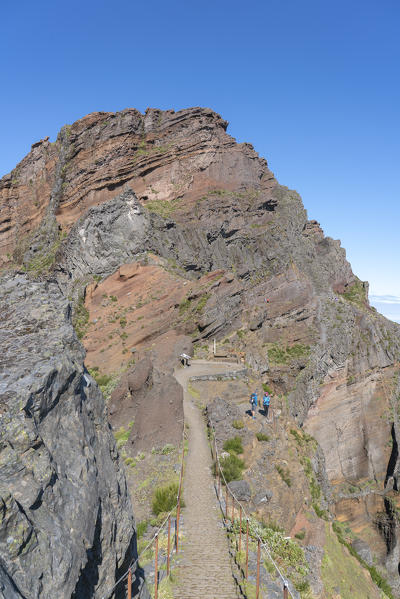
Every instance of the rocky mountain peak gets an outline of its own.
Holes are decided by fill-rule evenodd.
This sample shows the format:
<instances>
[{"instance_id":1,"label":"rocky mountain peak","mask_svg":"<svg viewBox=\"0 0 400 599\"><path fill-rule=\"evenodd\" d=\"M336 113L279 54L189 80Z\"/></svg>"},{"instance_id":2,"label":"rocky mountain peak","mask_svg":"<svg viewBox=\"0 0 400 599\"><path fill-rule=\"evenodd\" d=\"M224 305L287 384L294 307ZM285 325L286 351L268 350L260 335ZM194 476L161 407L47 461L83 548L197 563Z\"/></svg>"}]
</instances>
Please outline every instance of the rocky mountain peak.
<instances>
[{"instance_id":1,"label":"rocky mountain peak","mask_svg":"<svg viewBox=\"0 0 400 599\"><path fill-rule=\"evenodd\" d=\"M329 587L321 560L336 532L327 522L335 519L348 522L348 538L336 528L339 541L373 552L382 574L392 576L394 592L400 592L397 520L399 463L397 450L400 338L398 326L383 318L368 303L368 284L356 278L339 241L326 237L317 220L309 221L299 194L279 184L250 144L239 144L226 133L227 122L210 109L197 107L178 111L149 108L144 114L130 108L116 113L96 112L62 128L54 144L46 138L37 143L11 174L0 180L0 258L2 266L0 328L4 348L1 399L4 442L2 452L5 485L2 492L7 533L0 548L5 570L3 586L21 585L20 598L32 584L37 596L50 597L50 576L54 576L44 544L54 542L46 527L55 526L63 539L69 522L63 510L72 509L76 534L60 545L54 539L58 567L74 597L100 597L132 553L133 523L126 482L106 418L116 432L128 422L122 457L138 469L125 469L134 508L148 518L138 477L162 450L163 443L176 447L182 435L182 391L174 377L182 351L212 361L214 338L220 357L242 363L243 382L198 381L211 414L221 409L233 417L220 425L221 444L241 428L247 467L243 474L253 511L260 520L276 519L288 534L305 534L311 570L317 572L310 583L317 598ZM246 420L248 396L254 387L268 389L273 397L274 420L261 425ZM42 591L35 580L38 553L44 552ZM23 534L10 549L6 541L20 521ZM20 481L27 481L26 498L20 499ZM103 546L112 527L118 538ZM144 455L142 467L136 464L137 451ZM106 403L93 379L103 386ZM265 476L273 487L265 489ZM23 572L22 555L28 566Z\"/></svg>"}]
</instances>

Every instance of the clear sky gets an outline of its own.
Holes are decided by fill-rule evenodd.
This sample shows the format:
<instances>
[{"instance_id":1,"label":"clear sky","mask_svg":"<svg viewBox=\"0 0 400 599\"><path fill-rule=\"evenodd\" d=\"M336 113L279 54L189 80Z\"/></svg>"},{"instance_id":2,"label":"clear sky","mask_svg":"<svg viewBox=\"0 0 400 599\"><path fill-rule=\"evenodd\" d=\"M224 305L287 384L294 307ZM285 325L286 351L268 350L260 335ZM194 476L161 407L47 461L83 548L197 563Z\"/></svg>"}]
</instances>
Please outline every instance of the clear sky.
<instances>
[{"instance_id":1,"label":"clear sky","mask_svg":"<svg viewBox=\"0 0 400 599\"><path fill-rule=\"evenodd\" d=\"M150 1L120 0L18 1L4 0L0 8L1 29L0 42L1 85L0 104L0 176L10 171L29 150L32 143L47 135L53 140L61 126L96 110L114 111L133 106L144 112L147 106L178 109L195 105L212 107L231 123L228 132L240 141L249 141L267 161L280 182L300 192L310 218L319 220L327 235L340 239L358 277L370 281L372 294L400 296L398 227L400 220L399 184L400 8L399 0L335 0L256 0Z\"/></svg>"}]
</instances>

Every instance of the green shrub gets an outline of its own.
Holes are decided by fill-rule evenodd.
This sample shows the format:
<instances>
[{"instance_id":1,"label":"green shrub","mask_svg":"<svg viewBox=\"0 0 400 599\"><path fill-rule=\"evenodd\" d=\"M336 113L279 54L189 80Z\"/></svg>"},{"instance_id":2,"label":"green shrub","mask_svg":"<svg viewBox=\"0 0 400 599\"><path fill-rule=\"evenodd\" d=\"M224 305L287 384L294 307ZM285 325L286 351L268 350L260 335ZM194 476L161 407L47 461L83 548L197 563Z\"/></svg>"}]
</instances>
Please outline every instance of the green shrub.
<instances>
[{"instance_id":1,"label":"green shrub","mask_svg":"<svg viewBox=\"0 0 400 599\"><path fill-rule=\"evenodd\" d=\"M282 466L276 465L275 467L277 471L280 475L282 479L287 485L289 487L291 487L292 483L290 476L290 472L289 472L288 468L283 468Z\"/></svg>"},{"instance_id":2,"label":"green shrub","mask_svg":"<svg viewBox=\"0 0 400 599\"><path fill-rule=\"evenodd\" d=\"M310 585L308 581L307 580L303 580L301 581L295 582L294 587L295 585L296 590L300 592L301 594L304 593L308 592L310 589Z\"/></svg>"},{"instance_id":3,"label":"green shrub","mask_svg":"<svg viewBox=\"0 0 400 599\"><path fill-rule=\"evenodd\" d=\"M73 325L76 331L76 333L79 339L82 339L86 333L89 325L89 312L85 306L85 300L83 295L81 295L75 307L73 314Z\"/></svg>"},{"instance_id":4,"label":"green shrub","mask_svg":"<svg viewBox=\"0 0 400 599\"><path fill-rule=\"evenodd\" d=\"M270 440L269 436L263 433L259 432L260 433L256 433L256 436L257 440L261 442L264 441L266 442Z\"/></svg>"},{"instance_id":5,"label":"green shrub","mask_svg":"<svg viewBox=\"0 0 400 599\"><path fill-rule=\"evenodd\" d=\"M108 375L100 373L98 367L94 367L88 369L89 374L93 377L107 400L110 397L112 392L116 386L118 382L118 375Z\"/></svg>"},{"instance_id":6,"label":"green shrub","mask_svg":"<svg viewBox=\"0 0 400 599\"><path fill-rule=\"evenodd\" d=\"M145 521L138 522L136 526L136 531L137 539L140 539L146 533L148 526L149 523L148 520L143 520Z\"/></svg>"},{"instance_id":7,"label":"green shrub","mask_svg":"<svg viewBox=\"0 0 400 599\"><path fill-rule=\"evenodd\" d=\"M175 448L173 444L168 444L168 443L161 449L160 453L163 455L166 455L174 451Z\"/></svg>"},{"instance_id":8,"label":"green shrub","mask_svg":"<svg viewBox=\"0 0 400 599\"><path fill-rule=\"evenodd\" d=\"M302 531L301 531L295 534L295 538L300 539L298 540L303 540L305 538L305 534L306 534L304 530Z\"/></svg>"},{"instance_id":9,"label":"green shrub","mask_svg":"<svg viewBox=\"0 0 400 599\"><path fill-rule=\"evenodd\" d=\"M310 347L302 344L296 344L292 346L288 347L283 347L275 344L268 349L268 358L272 364L288 364L294 360L304 357L308 356L310 352Z\"/></svg>"},{"instance_id":10,"label":"green shrub","mask_svg":"<svg viewBox=\"0 0 400 599\"><path fill-rule=\"evenodd\" d=\"M198 313L202 313L207 302L210 297L210 294L204 294L200 299L196 307L196 312Z\"/></svg>"},{"instance_id":11,"label":"green shrub","mask_svg":"<svg viewBox=\"0 0 400 599\"><path fill-rule=\"evenodd\" d=\"M293 583L301 585L308 573L309 569L302 547L296 541L287 538L285 531L272 522L266 524L258 522L254 517L250 517L249 524L249 534L254 541L257 536L261 537L262 541L266 543L270 551L271 557L275 560L286 575L289 575ZM235 519L234 530L237 532L239 528L239 520ZM243 521L242 523L242 531L245 530Z\"/></svg>"},{"instance_id":12,"label":"green shrub","mask_svg":"<svg viewBox=\"0 0 400 599\"><path fill-rule=\"evenodd\" d=\"M234 437L224 442L223 448L224 450L229 452L233 452L236 454L242 454L243 452L243 447L241 438L237 436Z\"/></svg>"},{"instance_id":13,"label":"green shrub","mask_svg":"<svg viewBox=\"0 0 400 599\"><path fill-rule=\"evenodd\" d=\"M182 197L179 197L172 200L152 200L146 202L145 206L149 211L157 214L164 218L170 217L180 206L182 201Z\"/></svg>"},{"instance_id":14,"label":"green shrub","mask_svg":"<svg viewBox=\"0 0 400 599\"><path fill-rule=\"evenodd\" d=\"M242 472L245 467L244 461L240 459L232 452L229 456L222 458L220 462L223 474L227 483L228 483L234 480L242 480Z\"/></svg>"},{"instance_id":15,"label":"green shrub","mask_svg":"<svg viewBox=\"0 0 400 599\"><path fill-rule=\"evenodd\" d=\"M342 295L345 299L361 307L366 306L366 292L363 283L358 278L351 286L347 288L345 292Z\"/></svg>"},{"instance_id":16,"label":"green shrub","mask_svg":"<svg viewBox=\"0 0 400 599\"><path fill-rule=\"evenodd\" d=\"M117 443L117 447L120 448L124 446L127 442L129 438L134 422L130 421L126 430L124 427L125 426L121 426L119 430L115 432L114 433L114 437Z\"/></svg>"},{"instance_id":17,"label":"green shrub","mask_svg":"<svg viewBox=\"0 0 400 599\"><path fill-rule=\"evenodd\" d=\"M179 314L182 315L190 308L191 302L192 301L187 298L185 298L179 305Z\"/></svg>"},{"instance_id":18,"label":"green shrub","mask_svg":"<svg viewBox=\"0 0 400 599\"><path fill-rule=\"evenodd\" d=\"M107 386L110 381L112 380L112 377L113 376L104 374L102 375L98 374L100 375L98 375L94 377L99 387L103 387Z\"/></svg>"},{"instance_id":19,"label":"green shrub","mask_svg":"<svg viewBox=\"0 0 400 599\"><path fill-rule=\"evenodd\" d=\"M262 387L264 392L266 392L270 394L272 394L272 390L266 383L262 383Z\"/></svg>"},{"instance_id":20,"label":"green shrub","mask_svg":"<svg viewBox=\"0 0 400 599\"><path fill-rule=\"evenodd\" d=\"M240 430L244 428L244 422L241 420L234 420L232 424L233 428Z\"/></svg>"},{"instance_id":21,"label":"green shrub","mask_svg":"<svg viewBox=\"0 0 400 599\"><path fill-rule=\"evenodd\" d=\"M130 429L125 430L122 426L118 431L114 433L114 437L115 437L117 443L117 447L120 448L124 446L127 442L130 434Z\"/></svg>"},{"instance_id":22,"label":"green shrub","mask_svg":"<svg viewBox=\"0 0 400 599\"><path fill-rule=\"evenodd\" d=\"M262 528L270 531L282 533L285 533L285 531L274 519L273 521L270 517L266 522L262 517L261 524Z\"/></svg>"},{"instance_id":23,"label":"green shrub","mask_svg":"<svg viewBox=\"0 0 400 599\"><path fill-rule=\"evenodd\" d=\"M328 515L327 511L321 508L319 504L315 503L312 503L312 506L315 512L318 517L324 519L324 520L328 520Z\"/></svg>"},{"instance_id":24,"label":"green shrub","mask_svg":"<svg viewBox=\"0 0 400 599\"><path fill-rule=\"evenodd\" d=\"M165 486L156 488L153 494L152 509L153 513L157 516L163 512L169 512L176 506L179 487L178 483L171 483Z\"/></svg>"},{"instance_id":25,"label":"green shrub","mask_svg":"<svg viewBox=\"0 0 400 599\"><path fill-rule=\"evenodd\" d=\"M310 491L313 502L318 501L321 495L321 489L316 479L312 466L310 458L306 457L302 459L302 463L304 467L304 471L309 483Z\"/></svg>"}]
</instances>

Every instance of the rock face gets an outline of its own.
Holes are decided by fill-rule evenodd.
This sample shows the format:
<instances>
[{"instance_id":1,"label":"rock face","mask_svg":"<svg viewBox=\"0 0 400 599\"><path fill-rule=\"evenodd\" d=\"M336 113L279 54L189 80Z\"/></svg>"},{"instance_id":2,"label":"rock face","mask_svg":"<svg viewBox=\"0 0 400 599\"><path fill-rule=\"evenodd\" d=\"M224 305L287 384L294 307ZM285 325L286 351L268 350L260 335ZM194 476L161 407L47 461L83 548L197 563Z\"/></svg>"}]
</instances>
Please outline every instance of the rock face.
<instances>
[{"instance_id":1,"label":"rock face","mask_svg":"<svg viewBox=\"0 0 400 599\"><path fill-rule=\"evenodd\" d=\"M134 523L124 475L120 467L114 440L107 424L104 400L95 382L85 371L83 364L84 351L77 339L70 320L70 306L55 283L33 281L22 275L2 277L0 288L0 344L2 349L0 374L0 432L1 436L0 469L1 522L0 545L1 562L0 577L0 596L5 599L71 597L78 599L106 596L112 588L116 577L134 556Z\"/></svg>"},{"instance_id":2,"label":"rock face","mask_svg":"<svg viewBox=\"0 0 400 599\"><path fill-rule=\"evenodd\" d=\"M122 377L118 386L111 395L109 418L116 430L128 420L134 422L129 440L125 450L130 450L134 456L139 451L147 451L161 448L168 443L179 448L182 438L184 417L183 412L183 390L174 378L171 366L182 352L191 352L191 340L183 336L175 336L171 333L159 336L152 352L139 359L135 366L126 372Z\"/></svg>"},{"instance_id":3,"label":"rock face","mask_svg":"<svg viewBox=\"0 0 400 599\"><path fill-rule=\"evenodd\" d=\"M94 113L62 129L54 145L46 139L34 145L31 152L0 184L0 261L6 269L18 268L57 282L61 292L75 303L75 322L87 352L87 365L122 380L110 404L110 421L117 426L134 413L130 442L147 449L155 430L148 427L148 417L165 385L173 399L174 420L181 414L181 397L173 385L171 374L184 347L207 353L207 341L215 337L228 354L238 357L281 402L280 421L273 450L244 438L248 460L262 452L262 458L248 478L256 511L267 508L286 527L297 531L311 510L315 537L331 539L321 519L325 511L348 524L362 542L367 544L400 597L399 559L400 551L397 517L399 478L399 378L400 328L375 312L368 304L368 285L354 275L339 242L326 237L317 222L308 220L299 194L278 184L266 163L249 144L238 144L226 132L227 123L210 109L193 108L177 112L148 109L144 115L130 108L119 113ZM273 466L270 451L279 451L291 433L284 425L289 422L308 431L286 443L282 464ZM179 428L160 427L157 443L168 442L167 435L179 437ZM222 439L235 435L234 426L217 420ZM156 351L166 338L173 340L161 363ZM317 505L309 488L312 480L321 488ZM233 421L234 405L222 407ZM168 405L152 415L164 419ZM293 486L288 485L290 467Z\"/></svg>"}]
</instances>

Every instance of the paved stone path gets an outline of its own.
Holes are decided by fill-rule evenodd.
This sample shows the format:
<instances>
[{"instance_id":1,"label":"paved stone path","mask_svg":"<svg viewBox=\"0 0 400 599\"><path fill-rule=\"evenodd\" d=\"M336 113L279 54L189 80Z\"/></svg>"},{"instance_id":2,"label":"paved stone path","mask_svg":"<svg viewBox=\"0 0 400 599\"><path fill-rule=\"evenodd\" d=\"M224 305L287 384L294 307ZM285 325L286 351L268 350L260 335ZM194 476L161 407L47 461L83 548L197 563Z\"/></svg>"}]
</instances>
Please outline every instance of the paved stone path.
<instances>
[{"instance_id":1,"label":"paved stone path","mask_svg":"<svg viewBox=\"0 0 400 599\"><path fill-rule=\"evenodd\" d=\"M194 362L191 367L177 372L176 377L179 383L183 386L185 393L184 405L185 421L189 426L189 450L187 456L183 492L185 507L183 511L183 539L179 556L178 578L174 591L174 599L237 599L236 586L233 579L227 540L215 494L211 470L212 462L204 420L201 413L186 388L190 376L209 373L216 374L241 368L237 364Z\"/></svg>"}]
</instances>

